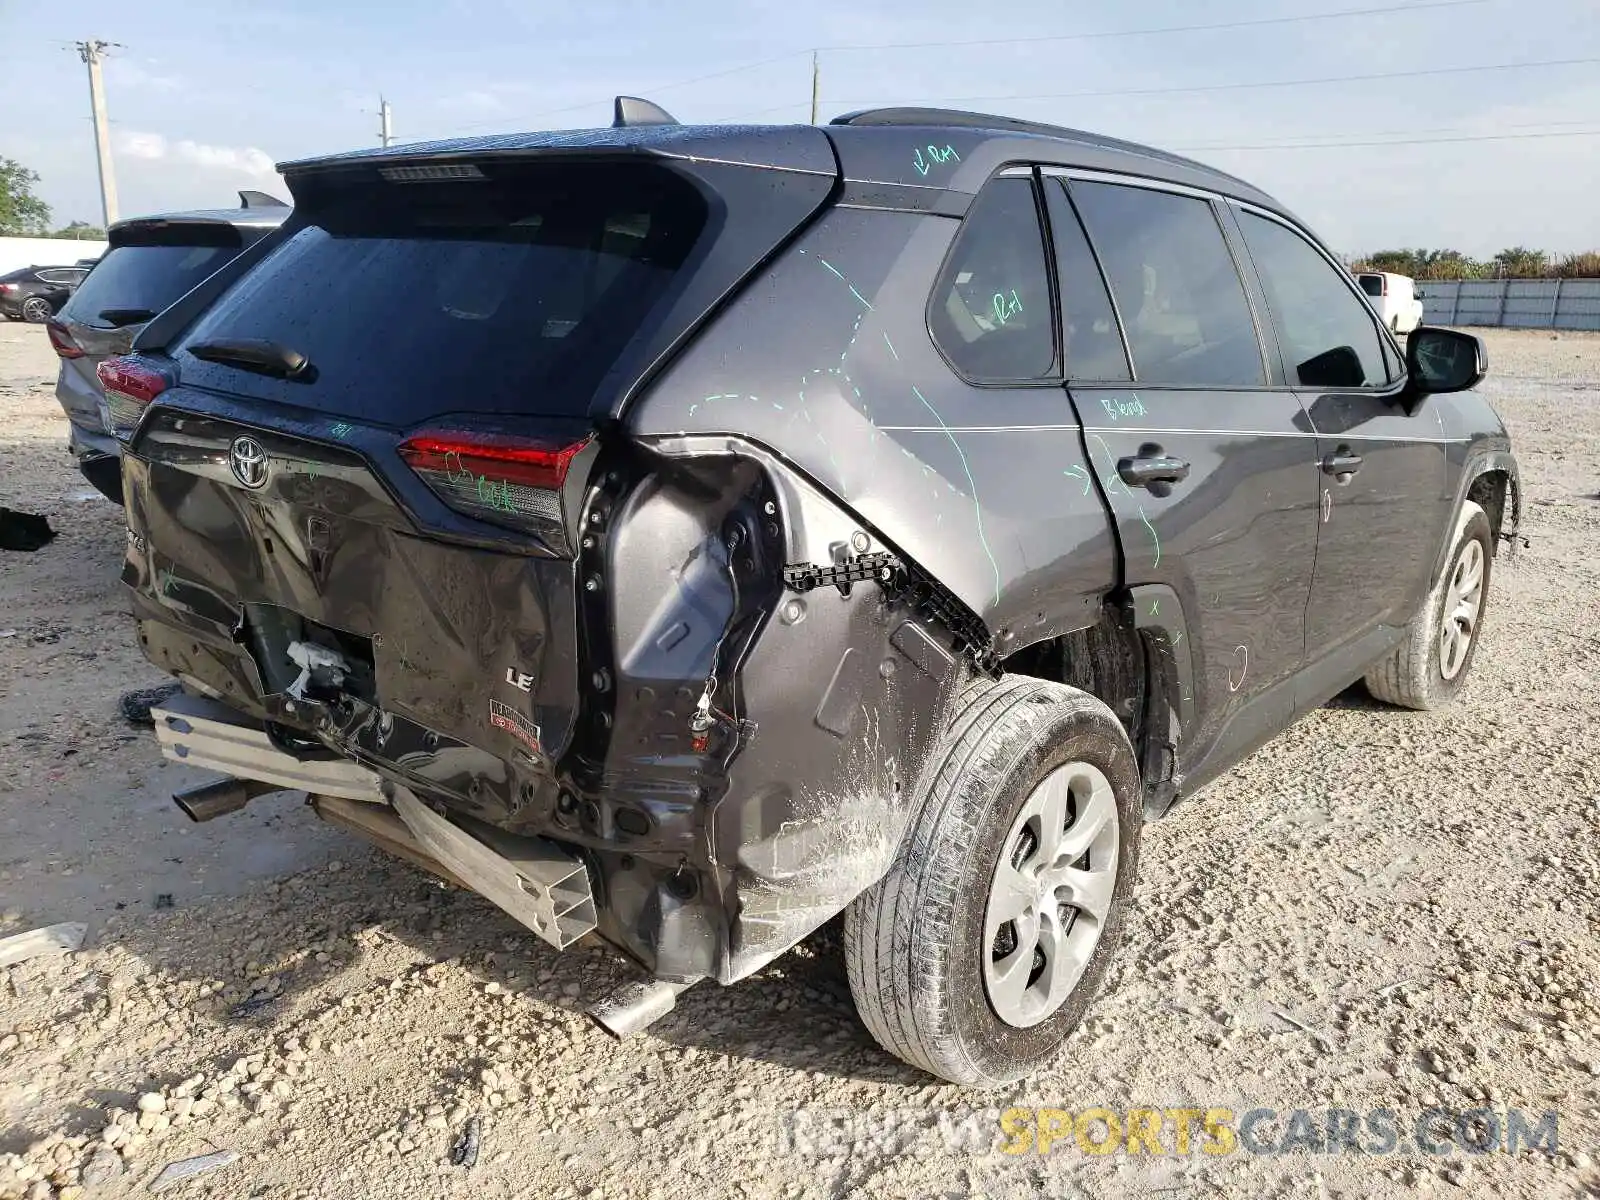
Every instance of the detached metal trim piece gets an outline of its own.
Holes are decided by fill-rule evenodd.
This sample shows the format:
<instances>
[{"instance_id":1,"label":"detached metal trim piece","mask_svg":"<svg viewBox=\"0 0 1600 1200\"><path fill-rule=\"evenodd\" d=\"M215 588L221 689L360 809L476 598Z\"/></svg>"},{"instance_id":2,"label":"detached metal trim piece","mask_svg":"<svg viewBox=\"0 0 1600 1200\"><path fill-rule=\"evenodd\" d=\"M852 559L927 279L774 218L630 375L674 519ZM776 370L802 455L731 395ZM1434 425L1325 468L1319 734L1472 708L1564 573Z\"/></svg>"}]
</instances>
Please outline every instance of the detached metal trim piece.
<instances>
[{"instance_id":1,"label":"detached metal trim piece","mask_svg":"<svg viewBox=\"0 0 1600 1200\"><path fill-rule=\"evenodd\" d=\"M343 759L301 761L274 746L265 731L226 705L180 693L150 710L164 757L188 765L219 771L238 778L274 784L282 788L379 803L385 802L380 776L366 768Z\"/></svg>"},{"instance_id":2,"label":"detached metal trim piece","mask_svg":"<svg viewBox=\"0 0 1600 1200\"><path fill-rule=\"evenodd\" d=\"M686 982L654 979L627 983L586 1010L586 1014L602 1028L621 1040L641 1031L675 1008L677 996L692 985L693 981Z\"/></svg>"},{"instance_id":3,"label":"detached metal trim piece","mask_svg":"<svg viewBox=\"0 0 1600 1200\"><path fill-rule=\"evenodd\" d=\"M564 949L597 927L596 912L588 870L580 860L545 838L512 836L475 821L471 831L431 810L407 788L396 785L391 802L421 850L473 890L485 897L558 949Z\"/></svg>"}]
</instances>

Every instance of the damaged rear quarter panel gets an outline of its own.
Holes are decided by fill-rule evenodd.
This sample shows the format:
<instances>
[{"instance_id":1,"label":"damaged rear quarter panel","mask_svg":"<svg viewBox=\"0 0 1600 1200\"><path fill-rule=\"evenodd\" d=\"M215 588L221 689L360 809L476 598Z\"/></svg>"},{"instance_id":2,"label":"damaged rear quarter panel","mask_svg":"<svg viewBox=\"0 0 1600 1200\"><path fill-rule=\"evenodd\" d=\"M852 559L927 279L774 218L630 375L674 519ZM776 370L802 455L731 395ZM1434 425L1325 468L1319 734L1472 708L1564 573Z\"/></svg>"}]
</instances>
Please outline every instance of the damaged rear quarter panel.
<instances>
[{"instance_id":1,"label":"damaged rear quarter panel","mask_svg":"<svg viewBox=\"0 0 1600 1200\"><path fill-rule=\"evenodd\" d=\"M736 607L726 588L722 542L704 531L724 528L725 496L750 494L749 479L760 478L789 560L825 563L860 544L861 523L772 456L736 438L673 439L653 444L670 460L728 481L691 502L688 489L652 483L636 493L619 528L616 561L629 569L616 600L621 695L606 788L614 796L653 791L657 805L676 782L685 802L695 789L703 800L704 850L730 924L719 974L725 983L750 974L831 917L889 868L903 832L914 785L943 721L948 696L965 668L942 627L931 625L875 582L819 587L801 595L772 585L755 605L764 615L759 631L729 625ZM672 687L672 682L705 678L714 662L735 667L734 703L744 725L723 766L717 761L728 742L714 742L709 757L688 752L688 722L700 685ZM649 585L654 574L670 586Z\"/></svg>"},{"instance_id":2,"label":"damaged rear quarter panel","mask_svg":"<svg viewBox=\"0 0 1600 1200\"><path fill-rule=\"evenodd\" d=\"M631 434L669 456L731 452L759 460L782 494L786 561L830 565L866 532L871 552L888 550L943 586L987 626L1001 652L1092 624L1118 576L1115 538L1082 451L1081 433L1060 383L984 389L961 381L946 365L927 332L924 306L958 222L911 213L834 209L769 267L625 415ZM739 670L740 715L759 727L733 760L725 792L715 800L707 835L731 920L724 979L744 977L832 915L883 874L894 858L926 757L945 721L948 696L968 666L951 649L950 631L920 622L905 606L886 606L877 583L856 583L847 598L830 586L784 595ZM786 624L790 604L800 603L803 619Z\"/></svg>"}]
</instances>

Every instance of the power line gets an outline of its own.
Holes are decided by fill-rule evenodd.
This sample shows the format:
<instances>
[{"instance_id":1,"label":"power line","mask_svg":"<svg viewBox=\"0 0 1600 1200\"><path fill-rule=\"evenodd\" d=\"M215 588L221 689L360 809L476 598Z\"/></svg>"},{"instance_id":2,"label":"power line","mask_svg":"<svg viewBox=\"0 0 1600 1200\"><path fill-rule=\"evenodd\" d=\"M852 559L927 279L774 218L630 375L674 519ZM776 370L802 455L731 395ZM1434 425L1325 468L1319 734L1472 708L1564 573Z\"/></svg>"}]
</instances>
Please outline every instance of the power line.
<instances>
[{"instance_id":1,"label":"power line","mask_svg":"<svg viewBox=\"0 0 1600 1200\"><path fill-rule=\"evenodd\" d=\"M729 68L716 72L643 89L652 95L757 69L803 55L815 53L811 50L795 50L778 56ZM610 104L614 97L609 96L602 99L578 103L531 113L526 119L531 121L547 116L556 115ZM497 120L471 123L457 128L464 130L505 124Z\"/></svg>"},{"instance_id":2,"label":"power line","mask_svg":"<svg viewBox=\"0 0 1600 1200\"><path fill-rule=\"evenodd\" d=\"M758 69L804 55L843 52L1052 43L1102 40L1248 28L1399 14L1415 11L1455 8L1490 3L1494 0L1425 0L1409 5L1340 10L1312 14L1098 32L1052 35L1030 35L1022 37L898 43L868 43L810 47L645 89L651 95ZM534 112L525 118L530 121L608 104L613 97L608 97ZM457 127L465 130L504 123L499 121L485 121ZM776 107L762 112L779 111Z\"/></svg>"},{"instance_id":3,"label":"power line","mask_svg":"<svg viewBox=\"0 0 1600 1200\"><path fill-rule=\"evenodd\" d=\"M1409 137L1454 133L1469 134L1475 130L1470 126L1424 128L1410 127L1405 129L1330 133L1305 131L1260 139L1264 149L1271 144L1300 142L1309 139L1318 141L1326 139ZM1600 125L1600 116L1577 120L1525 122L1503 126L1507 130L1546 130L1583 125ZM1205 144L1186 147L1184 152L1243 148L1224 142L1213 141ZM1141 140L1135 137L1130 140Z\"/></svg>"},{"instance_id":4,"label":"power line","mask_svg":"<svg viewBox=\"0 0 1600 1200\"><path fill-rule=\"evenodd\" d=\"M1282 88L1461 74L1548 68L1600 63L1600 58L1585 58L1502 64L1420 69L1291 80L1240 82L1155 88L1096 90L1061 93L1000 94L934 97L905 102L915 104L995 102L999 101L1125 97ZM871 103L858 100L842 101L834 100L834 104L848 108ZM763 111L776 111L793 105L784 105Z\"/></svg>"},{"instance_id":5,"label":"power line","mask_svg":"<svg viewBox=\"0 0 1600 1200\"><path fill-rule=\"evenodd\" d=\"M846 45L837 45L818 48L830 52L969 47L999 45L1085 41L1260 27L1378 15L1395 15L1413 11L1462 7L1490 2L1490 0L1427 0L1423 3L1290 16L1247 19L1221 22L1146 28L1142 29L1056 35L1037 35L1009 38Z\"/></svg>"},{"instance_id":6,"label":"power line","mask_svg":"<svg viewBox=\"0 0 1600 1200\"><path fill-rule=\"evenodd\" d=\"M1451 143L1600 136L1600 129L1555 132L1479 135L1443 138L1416 138L1393 140L1291 143L1224 146L1174 147L1175 152L1186 153L1204 152L1289 150L1420 145L1439 145Z\"/></svg>"}]
</instances>

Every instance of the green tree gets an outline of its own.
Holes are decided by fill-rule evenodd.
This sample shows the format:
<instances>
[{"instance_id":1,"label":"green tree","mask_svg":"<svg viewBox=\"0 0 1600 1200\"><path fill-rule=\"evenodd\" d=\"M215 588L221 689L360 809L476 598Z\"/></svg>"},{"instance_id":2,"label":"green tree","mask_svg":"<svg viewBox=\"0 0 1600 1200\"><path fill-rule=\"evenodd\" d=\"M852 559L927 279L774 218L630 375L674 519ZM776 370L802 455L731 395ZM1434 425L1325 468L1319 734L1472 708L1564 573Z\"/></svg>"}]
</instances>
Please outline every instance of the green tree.
<instances>
[{"instance_id":1,"label":"green tree","mask_svg":"<svg viewBox=\"0 0 1600 1200\"><path fill-rule=\"evenodd\" d=\"M1495 273L1502 278L1536 278L1546 276L1549 266L1548 257L1544 251L1518 246L1503 250L1494 256L1493 263Z\"/></svg>"},{"instance_id":2,"label":"green tree","mask_svg":"<svg viewBox=\"0 0 1600 1200\"><path fill-rule=\"evenodd\" d=\"M33 185L39 182L39 175L12 159L0 157L0 235L42 235L47 231L50 214L50 207L32 193Z\"/></svg>"},{"instance_id":3,"label":"green tree","mask_svg":"<svg viewBox=\"0 0 1600 1200\"><path fill-rule=\"evenodd\" d=\"M69 225L54 232L51 237L99 241L105 240L106 232L103 228L83 221L72 221Z\"/></svg>"}]
</instances>

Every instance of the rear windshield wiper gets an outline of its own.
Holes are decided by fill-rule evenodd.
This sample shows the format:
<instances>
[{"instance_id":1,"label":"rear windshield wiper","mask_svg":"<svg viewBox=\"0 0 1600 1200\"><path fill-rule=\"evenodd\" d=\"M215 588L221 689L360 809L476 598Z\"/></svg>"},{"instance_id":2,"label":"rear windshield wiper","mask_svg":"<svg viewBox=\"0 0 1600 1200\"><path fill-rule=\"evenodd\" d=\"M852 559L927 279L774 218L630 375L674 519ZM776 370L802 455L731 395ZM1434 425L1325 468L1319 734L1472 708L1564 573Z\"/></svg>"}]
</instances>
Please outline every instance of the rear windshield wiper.
<instances>
[{"instance_id":1,"label":"rear windshield wiper","mask_svg":"<svg viewBox=\"0 0 1600 1200\"><path fill-rule=\"evenodd\" d=\"M217 339L193 343L185 347L188 353L197 358L285 379L309 382L315 377L315 369L305 354L275 342L261 339Z\"/></svg>"},{"instance_id":2,"label":"rear windshield wiper","mask_svg":"<svg viewBox=\"0 0 1600 1200\"><path fill-rule=\"evenodd\" d=\"M155 311L143 308L106 308L97 313L99 319L119 328L129 325L148 321L157 315Z\"/></svg>"}]
</instances>

